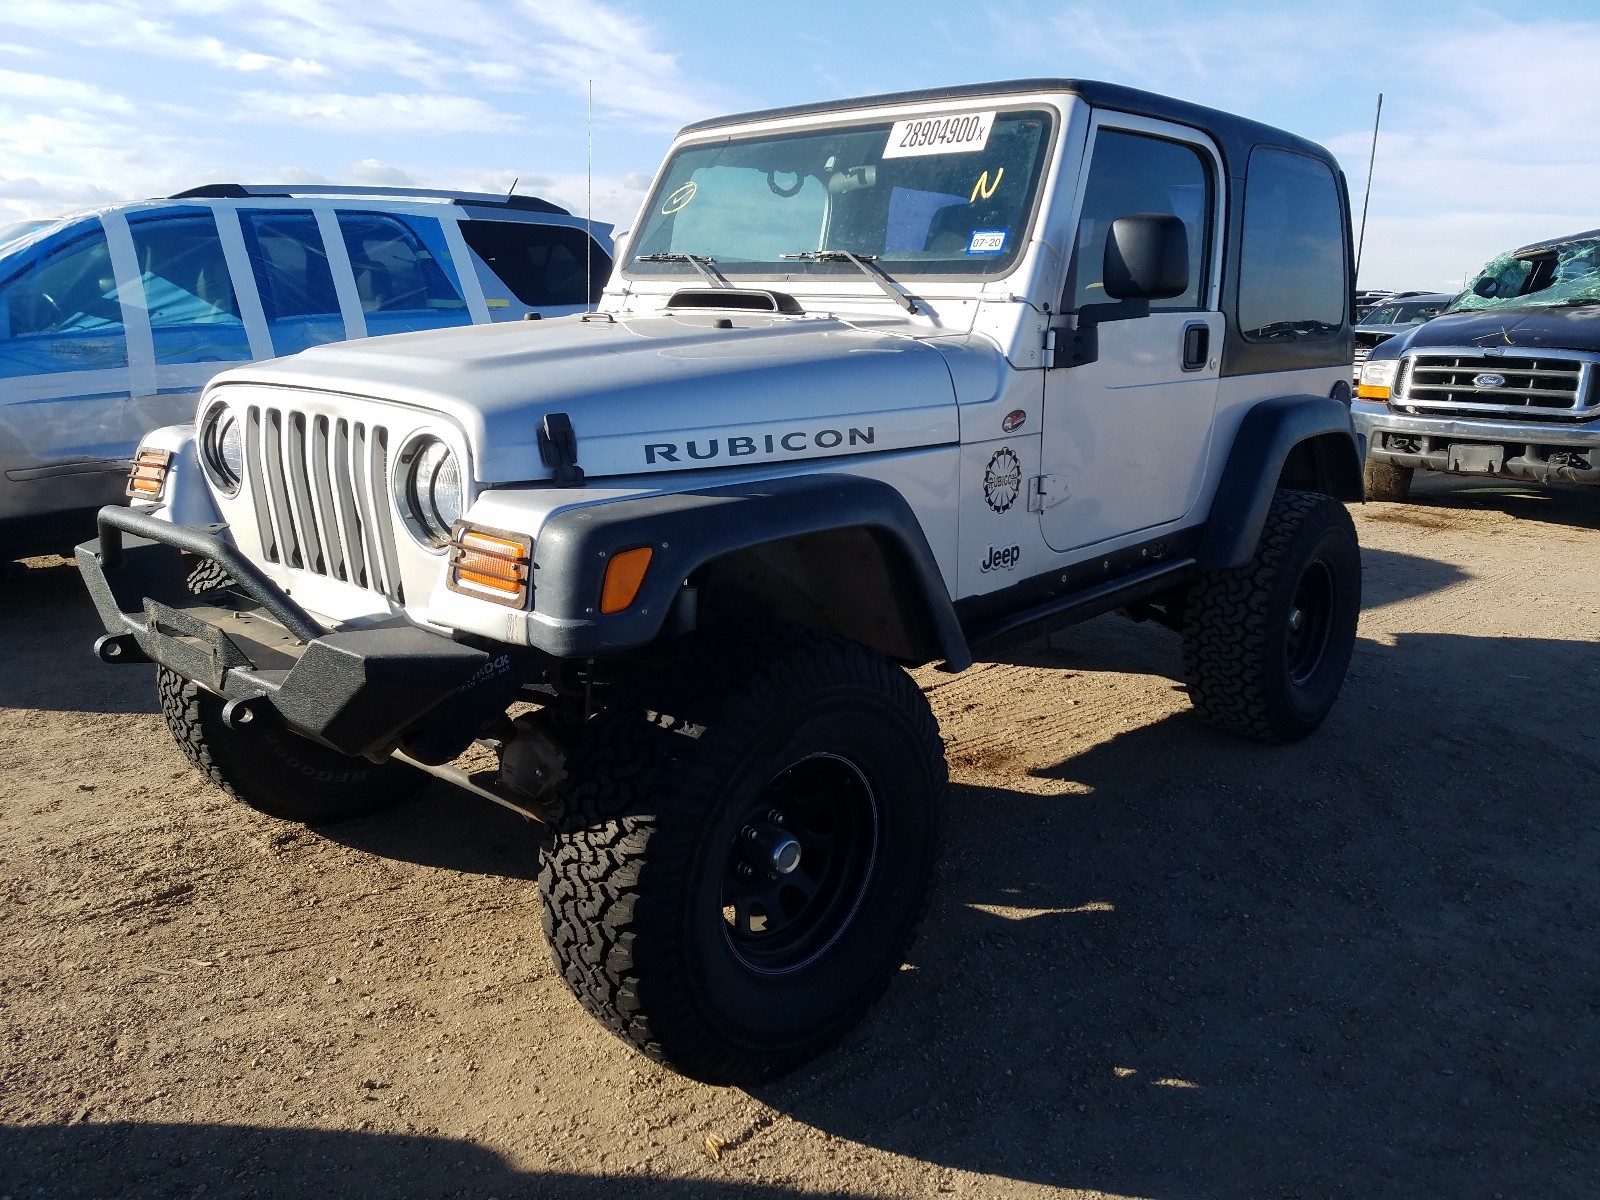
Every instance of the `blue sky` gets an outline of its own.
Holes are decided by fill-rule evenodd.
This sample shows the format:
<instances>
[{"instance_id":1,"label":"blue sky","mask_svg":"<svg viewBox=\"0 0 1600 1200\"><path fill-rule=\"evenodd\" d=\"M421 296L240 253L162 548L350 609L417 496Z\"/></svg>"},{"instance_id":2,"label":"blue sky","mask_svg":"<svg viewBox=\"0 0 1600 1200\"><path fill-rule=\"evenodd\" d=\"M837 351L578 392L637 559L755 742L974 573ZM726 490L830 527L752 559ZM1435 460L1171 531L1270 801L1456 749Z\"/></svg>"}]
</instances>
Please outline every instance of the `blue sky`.
<instances>
[{"instance_id":1,"label":"blue sky","mask_svg":"<svg viewBox=\"0 0 1600 1200\"><path fill-rule=\"evenodd\" d=\"M535 192L582 211L585 201L585 92L594 83L594 216L627 226L671 134L687 121L724 112L865 93L1035 75L1096 77L1149 88L1276 123L1328 145L1344 162L1359 213L1375 95L1386 94L1362 274L1363 286L1448 288L1499 249L1600 224L1600 91L1590 83L1600 55L1600 6L1584 3L1345 3L1317 8L1268 3L1122 3L809 0L804 4L679 0L669 3L562 0L0 0L0 222L217 181L399 184Z\"/></svg>"}]
</instances>

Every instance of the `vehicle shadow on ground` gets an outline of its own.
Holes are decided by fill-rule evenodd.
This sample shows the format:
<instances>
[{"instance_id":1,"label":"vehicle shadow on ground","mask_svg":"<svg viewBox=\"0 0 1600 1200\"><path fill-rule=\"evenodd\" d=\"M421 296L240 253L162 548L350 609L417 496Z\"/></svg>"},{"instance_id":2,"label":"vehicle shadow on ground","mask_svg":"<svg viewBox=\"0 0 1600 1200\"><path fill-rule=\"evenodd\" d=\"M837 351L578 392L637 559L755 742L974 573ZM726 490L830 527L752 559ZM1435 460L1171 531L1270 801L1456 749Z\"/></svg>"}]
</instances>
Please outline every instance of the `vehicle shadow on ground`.
<instances>
[{"instance_id":1,"label":"vehicle shadow on ground","mask_svg":"<svg viewBox=\"0 0 1600 1200\"><path fill-rule=\"evenodd\" d=\"M385 858L471 874L479 874L532 881L537 878L539 845L545 833L539 824L441 781L428 783L415 797L397 808L364 819L316 828L319 835L361 852Z\"/></svg>"},{"instance_id":2,"label":"vehicle shadow on ground","mask_svg":"<svg viewBox=\"0 0 1600 1200\"><path fill-rule=\"evenodd\" d=\"M1163 631L1151 622L1133 622L1112 613L1090 621L1006 647L1001 653L985 656L986 660L1039 668L1153 675L1181 681L1183 677L1181 642L1176 636ZM1393 551L1363 547L1363 612L1436 593L1468 579L1467 573L1454 564Z\"/></svg>"},{"instance_id":3,"label":"vehicle shadow on ground","mask_svg":"<svg viewBox=\"0 0 1600 1200\"><path fill-rule=\"evenodd\" d=\"M0 635L6 639L6 652L0 664L0 708L121 714L157 712L158 708L153 666L109 667L94 655L92 645L103 630L75 564L67 559L34 559L26 564L0 563Z\"/></svg>"},{"instance_id":4,"label":"vehicle shadow on ground","mask_svg":"<svg viewBox=\"0 0 1600 1200\"><path fill-rule=\"evenodd\" d=\"M502 1156L476 1143L442 1136L411 1136L272 1127L117 1123L105 1125L0 1127L0 1190L17 1197L162 1197L251 1198L382 1197L395 1199L450 1196L551 1198L555 1200L608 1200L633 1197L751 1197L755 1200L788 1200L816 1193L741 1183L593 1175L518 1170Z\"/></svg>"},{"instance_id":5,"label":"vehicle shadow on ground","mask_svg":"<svg viewBox=\"0 0 1600 1200\"><path fill-rule=\"evenodd\" d=\"M1431 522L1458 512L1486 511L1503 513L1521 520L1585 530L1600 530L1600 488L1569 484L1542 485L1515 481L1417 473L1408 500L1402 504L1377 506L1368 512L1380 519L1429 527Z\"/></svg>"},{"instance_id":6,"label":"vehicle shadow on ground","mask_svg":"<svg viewBox=\"0 0 1600 1200\"><path fill-rule=\"evenodd\" d=\"M1479 706L1468 700L1513 672L1548 672L1553 695L1600 694L1596 662L1574 663L1574 643L1409 634L1393 649L1363 642L1359 670L1324 731L1293 747L1263 747L1219 737L1186 712L1117 736L1072 759L1030 772L1057 796L964 783L954 786L944 880L909 969L844 1048L755 1094L782 1112L834 1135L937 1164L1051 1185L1161 1198L1284 1195L1600 1195L1600 1106L1591 1083L1600 1052L1600 905L1591 882L1600 844L1591 809L1600 789L1600 742L1552 721L1558 701Z\"/></svg>"}]
</instances>

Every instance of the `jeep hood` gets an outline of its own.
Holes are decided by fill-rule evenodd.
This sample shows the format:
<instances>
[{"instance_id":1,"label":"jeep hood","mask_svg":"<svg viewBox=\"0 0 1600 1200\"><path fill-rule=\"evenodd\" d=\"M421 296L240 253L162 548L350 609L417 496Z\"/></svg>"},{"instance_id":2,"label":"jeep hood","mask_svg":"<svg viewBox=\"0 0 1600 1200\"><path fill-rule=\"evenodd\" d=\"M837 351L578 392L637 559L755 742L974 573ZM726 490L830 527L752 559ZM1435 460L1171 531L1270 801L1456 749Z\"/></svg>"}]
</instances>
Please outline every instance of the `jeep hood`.
<instances>
[{"instance_id":1,"label":"jeep hood","mask_svg":"<svg viewBox=\"0 0 1600 1200\"><path fill-rule=\"evenodd\" d=\"M718 316L591 316L458 328L328 344L285 359L224 372L212 386L246 383L362 396L442 413L463 429L471 444L477 481L493 484L548 478L552 472L540 459L538 432L545 414L566 413L577 437L578 463L588 476L626 475L899 450L958 441L952 377L939 351L907 335L829 318L737 314L734 327L717 328Z\"/></svg>"},{"instance_id":2,"label":"jeep hood","mask_svg":"<svg viewBox=\"0 0 1600 1200\"><path fill-rule=\"evenodd\" d=\"M1534 306L1443 314L1413 329L1400 345L1384 345L1384 357L1392 357L1407 350L1426 351L1435 347L1457 347L1474 346L1484 348L1563 349L1600 352L1600 304L1564 307Z\"/></svg>"}]
</instances>

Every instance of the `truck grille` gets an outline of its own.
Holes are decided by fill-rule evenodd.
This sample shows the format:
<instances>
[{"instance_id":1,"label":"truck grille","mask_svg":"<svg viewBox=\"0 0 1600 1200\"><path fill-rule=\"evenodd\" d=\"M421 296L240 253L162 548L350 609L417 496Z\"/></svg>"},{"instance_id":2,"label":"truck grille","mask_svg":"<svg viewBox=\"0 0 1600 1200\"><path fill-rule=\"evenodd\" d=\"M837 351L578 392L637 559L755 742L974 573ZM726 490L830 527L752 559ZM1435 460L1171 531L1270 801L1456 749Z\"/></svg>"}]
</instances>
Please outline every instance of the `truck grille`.
<instances>
[{"instance_id":1,"label":"truck grille","mask_svg":"<svg viewBox=\"0 0 1600 1200\"><path fill-rule=\"evenodd\" d=\"M1577 358L1543 355L1536 357L1491 356L1467 352L1456 354L1420 354L1407 357L1409 367L1399 405L1409 409L1487 414L1513 419L1587 419L1600 414L1595 402L1591 363Z\"/></svg>"},{"instance_id":2,"label":"truck grille","mask_svg":"<svg viewBox=\"0 0 1600 1200\"><path fill-rule=\"evenodd\" d=\"M388 430L382 426L267 406L249 406L245 423L246 470L262 544L268 560L345 581L404 603L388 497Z\"/></svg>"}]
</instances>

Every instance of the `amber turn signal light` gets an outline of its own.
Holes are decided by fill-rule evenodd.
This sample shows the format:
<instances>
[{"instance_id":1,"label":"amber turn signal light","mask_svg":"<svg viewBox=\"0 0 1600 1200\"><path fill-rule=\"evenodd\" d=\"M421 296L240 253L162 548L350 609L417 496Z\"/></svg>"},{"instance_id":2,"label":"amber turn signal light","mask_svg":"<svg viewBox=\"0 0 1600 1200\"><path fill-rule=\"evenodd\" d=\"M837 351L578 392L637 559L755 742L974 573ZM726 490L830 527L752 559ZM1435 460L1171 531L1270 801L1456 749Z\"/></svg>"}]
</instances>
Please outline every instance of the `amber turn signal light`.
<instances>
[{"instance_id":1,"label":"amber turn signal light","mask_svg":"<svg viewBox=\"0 0 1600 1200\"><path fill-rule=\"evenodd\" d=\"M160 498L165 484L171 458L170 451L141 448L136 453L125 494L135 499L156 500Z\"/></svg>"},{"instance_id":2,"label":"amber turn signal light","mask_svg":"<svg viewBox=\"0 0 1600 1200\"><path fill-rule=\"evenodd\" d=\"M1390 387L1361 384L1356 387L1356 396L1361 399L1382 400L1386 401L1390 398L1391 392Z\"/></svg>"},{"instance_id":3,"label":"amber turn signal light","mask_svg":"<svg viewBox=\"0 0 1600 1200\"><path fill-rule=\"evenodd\" d=\"M637 596L653 555L652 547L640 547L614 554L607 566L603 583L600 608L603 615L622 611L632 605Z\"/></svg>"},{"instance_id":4,"label":"amber turn signal light","mask_svg":"<svg viewBox=\"0 0 1600 1200\"><path fill-rule=\"evenodd\" d=\"M458 521L453 530L450 545L447 587L451 590L514 607L526 608L531 594L532 540L525 535L473 527Z\"/></svg>"}]
</instances>

